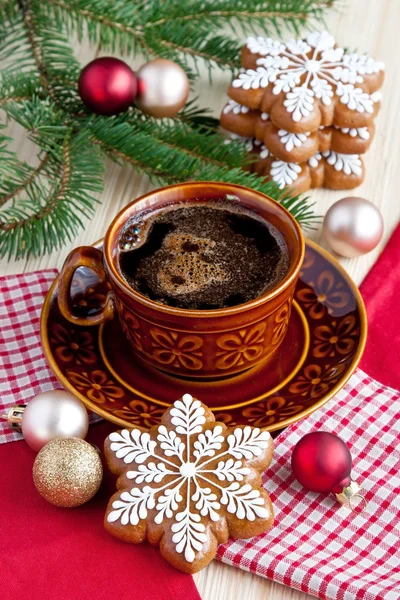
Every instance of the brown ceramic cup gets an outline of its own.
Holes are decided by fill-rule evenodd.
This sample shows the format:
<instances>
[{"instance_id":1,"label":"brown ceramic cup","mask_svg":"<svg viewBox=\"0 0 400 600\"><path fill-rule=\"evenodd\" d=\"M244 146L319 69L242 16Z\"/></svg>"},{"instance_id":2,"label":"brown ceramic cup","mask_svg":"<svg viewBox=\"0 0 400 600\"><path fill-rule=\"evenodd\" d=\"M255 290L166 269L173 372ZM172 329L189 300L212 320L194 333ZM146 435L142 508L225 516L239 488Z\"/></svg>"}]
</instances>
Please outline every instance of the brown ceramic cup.
<instances>
[{"instance_id":1,"label":"brown ceramic cup","mask_svg":"<svg viewBox=\"0 0 400 600\"><path fill-rule=\"evenodd\" d=\"M97 325L117 315L123 330L135 354L148 363L157 368L179 376L195 378L222 378L245 370L267 359L280 345L287 331L295 287L304 256L304 240L298 223L280 204L259 192L239 186L225 183L195 182L174 185L151 192L135 200L119 213L108 228L104 242L103 252L92 247L81 247L72 251L66 260L59 279L59 307L62 314L68 321L80 325ZM120 232L131 217L140 212L197 198L215 200L219 198L226 199L227 195L274 225L284 235L289 253L289 270L277 286L249 302L234 307L211 310L190 310L172 307L154 302L131 288L122 277L117 258ZM83 318L72 313L69 302L71 281L75 270L81 266L89 267L109 283L109 292L103 307L95 314Z\"/></svg>"}]
</instances>

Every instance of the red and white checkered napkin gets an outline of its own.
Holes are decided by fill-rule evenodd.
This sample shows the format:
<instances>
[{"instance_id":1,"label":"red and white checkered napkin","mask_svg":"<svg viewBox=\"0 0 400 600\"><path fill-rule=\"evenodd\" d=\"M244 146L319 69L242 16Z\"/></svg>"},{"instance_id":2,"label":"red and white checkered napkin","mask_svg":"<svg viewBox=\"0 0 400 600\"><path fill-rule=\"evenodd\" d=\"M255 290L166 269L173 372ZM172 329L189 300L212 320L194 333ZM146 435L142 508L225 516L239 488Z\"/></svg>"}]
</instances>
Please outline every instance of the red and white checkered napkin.
<instances>
[{"instance_id":1,"label":"red and white checkered napkin","mask_svg":"<svg viewBox=\"0 0 400 600\"><path fill-rule=\"evenodd\" d=\"M45 296L58 273L56 269L49 269L26 274L0 277L0 415L7 414L10 407L16 404L26 403L38 393L49 390L62 388L47 364L42 348L40 338L40 316ZM6 421L0 419L0 443L8 442L22 439L22 434L10 430ZM90 413L90 423L102 419L96 415Z\"/></svg>"},{"instance_id":2,"label":"red and white checkered napkin","mask_svg":"<svg viewBox=\"0 0 400 600\"><path fill-rule=\"evenodd\" d=\"M57 270L51 269L27 274L14 275L0 278L0 414L6 414L11 406L29 401L34 396L40 392L61 387L47 365L40 343L40 315L45 295L57 274ZM0 421L0 443L22 439L22 435L10 430L6 421Z\"/></svg>"},{"instance_id":3,"label":"red and white checkered napkin","mask_svg":"<svg viewBox=\"0 0 400 600\"><path fill-rule=\"evenodd\" d=\"M358 370L343 390L324 407L306 419L288 428L277 438L273 466L267 471L264 481L275 507L276 521L270 532L247 541L233 541L219 548L218 557L223 561L320 597L338 600L400 600L400 393L377 382ZM27 274L0 278L0 412L4 413L13 404L27 401L39 392L61 387L47 365L40 344L40 313L45 295L57 273L54 269ZM291 452L297 441L308 432L320 429L335 432L349 444L354 462L353 476L363 485L369 508L359 515L339 505L333 497L308 493L295 482L290 470ZM21 439L20 435L9 430L4 422L0 422L0 443Z\"/></svg>"},{"instance_id":4,"label":"red and white checkered napkin","mask_svg":"<svg viewBox=\"0 0 400 600\"><path fill-rule=\"evenodd\" d=\"M275 525L271 531L252 539L233 541L219 548L218 558L225 562L319 597L338 600L398 600L400 596L400 393L378 383L358 369L342 391L324 407L306 419L286 429L276 440L273 464L264 477L264 484L275 507ZM295 481L290 468L290 462L293 446L308 432L321 429L338 434L350 447L353 459L353 479L361 483L368 506L361 514L353 513L347 508L338 504L334 497L307 492Z\"/></svg>"}]
</instances>

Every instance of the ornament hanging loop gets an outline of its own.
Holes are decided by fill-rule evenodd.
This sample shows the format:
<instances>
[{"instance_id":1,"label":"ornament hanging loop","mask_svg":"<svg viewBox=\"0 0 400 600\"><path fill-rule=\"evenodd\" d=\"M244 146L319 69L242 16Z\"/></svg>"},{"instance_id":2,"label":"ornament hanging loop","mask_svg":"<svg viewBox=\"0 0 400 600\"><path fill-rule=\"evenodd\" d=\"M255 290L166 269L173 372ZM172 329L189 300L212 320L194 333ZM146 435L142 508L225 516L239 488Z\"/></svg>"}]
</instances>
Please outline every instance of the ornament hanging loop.
<instances>
[{"instance_id":1,"label":"ornament hanging loop","mask_svg":"<svg viewBox=\"0 0 400 600\"><path fill-rule=\"evenodd\" d=\"M367 502L364 497L361 493L361 488L356 481L351 481L349 485L343 488L342 493L335 493L336 497L340 504L346 505L353 511L358 512L366 508ZM361 499L362 502L356 502L356 498Z\"/></svg>"},{"instance_id":2,"label":"ornament hanging loop","mask_svg":"<svg viewBox=\"0 0 400 600\"><path fill-rule=\"evenodd\" d=\"M365 497L360 494L355 494L349 501L348 503L351 510L351 511L356 512L361 512L366 509L367 505L367 501L366 501ZM358 504L354 504L354 501L356 498L360 500L361 501L356 503Z\"/></svg>"},{"instance_id":3,"label":"ornament hanging loop","mask_svg":"<svg viewBox=\"0 0 400 600\"><path fill-rule=\"evenodd\" d=\"M0 419L7 421L9 428L20 433L22 429L22 416L24 412L27 405L25 404L16 405L11 407L7 414L0 415Z\"/></svg>"}]
</instances>

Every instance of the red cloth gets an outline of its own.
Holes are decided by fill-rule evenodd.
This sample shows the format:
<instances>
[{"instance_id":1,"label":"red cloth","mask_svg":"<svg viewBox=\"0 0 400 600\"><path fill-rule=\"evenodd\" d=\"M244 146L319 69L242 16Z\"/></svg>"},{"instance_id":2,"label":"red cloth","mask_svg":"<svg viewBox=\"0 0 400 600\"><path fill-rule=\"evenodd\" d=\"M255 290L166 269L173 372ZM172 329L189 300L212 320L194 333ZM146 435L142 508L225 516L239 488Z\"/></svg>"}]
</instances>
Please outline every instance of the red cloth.
<instances>
[{"instance_id":1,"label":"red cloth","mask_svg":"<svg viewBox=\"0 0 400 600\"><path fill-rule=\"evenodd\" d=\"M362 369L382 383L400 391L400 248L400 224L399 224L379 258L361 285L360 290L363 296L367 311L369 328L367 345L360 365Z\"/></svg>"},{"instance_id":2,"label":"red cloth","mask_svg":"<svg viewBox=\"0 0 400 600\"><path fill-rule=\"evenodd\" d=\"M35 490L32 478L32 467L35 455L24 442L2 444L0 456L2 468L1 481L0 570L2 582L2 600L13 600L20 598L27 600L84 600L88 599L105 600L132 598L139 600L199 600L200 598L191 576L185 575L168 564L156 549L147 544L135 546L120 542L108 534L103 527L104 510L108 500L115 490L115 482L107 470L99 493L87 505L74 509L61 509L47 503ZM104 437L116 428L109 423L102 423L91 428L87 439L102 448Z\"/></svg>"},{"instance_id":3,"label":"red cloth","mask_svg":"<svg viewBox=\"0 0 400 600\"><path fill-rule=\"evenodd\" d=\"M41 498L35 489L32 478L32 470L35 454L24 442L8 443L22 436L7 429L5 423L0 423L0 482L0 568L2 600L84 600L88 599L105 600L132 598L136 600L201 600L192 578L176 570L163 559L157 549L145 544L135 546L120 542L108 534L103 527L105 507L109 498L115 492L115 481L106 469L103 483L99 492L91 502L79 508L65 509L54 507ZM40 391L60 387L47 365L41 349L39 333L39 318L44 296L56 274L53 269L29 274L0 278L0 414L14 403L27 401ZM116 426L104 422L91 428L87 439L102 448L105 438Z\"/></svg>"}]
</instances>

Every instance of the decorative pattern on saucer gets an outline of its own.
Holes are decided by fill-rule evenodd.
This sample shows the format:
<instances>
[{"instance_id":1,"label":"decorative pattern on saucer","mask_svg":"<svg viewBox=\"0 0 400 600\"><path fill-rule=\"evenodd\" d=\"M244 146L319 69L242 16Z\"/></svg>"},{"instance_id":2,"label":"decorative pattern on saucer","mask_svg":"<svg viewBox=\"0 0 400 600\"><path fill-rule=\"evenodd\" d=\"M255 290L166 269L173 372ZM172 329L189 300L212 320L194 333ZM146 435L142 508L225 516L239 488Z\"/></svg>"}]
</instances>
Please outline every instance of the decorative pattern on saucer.
<instances>
[{"instance_id":1,"label":"decorative pattern on saucer","mask_svg":"<svg viewBox=\"0 0 400 600\"><path fill-rule=\"evenodd\" d=\"M260 474L270 463L273 453L273 444L270 434L265 430L248 426L228 428L222 423L217 423L211 411L198 400L185 393L162 417L161 424L152 428L149 433L136 429L111 433L105 444L106 457L111 470L120 476L117 484L118 492L111 498L106 512L105 527L113 535L125 541L137 543L147 540L159 546L165 559L183 571L193 573L203 568L214 558L218 544L226 542L229 536L236 538L248 538L268 530L273 524L273 508L268 495L262 487Z\"/></svg>"},{"instance_id":2,"label":"decorative pattern on saucer","mask_svg":"<svg viewBox=\"0 0 400 600\"><path fill-rule=\"evenodd\" d=\"M230 378L208 381L179 378L156 369L136 359L117 319L101 327L72 327L60 314L57 303L57 284L51 289L45 303L42 315L42 340L47 359L63 386L79 397L88 408L123 427L137 427L145 431L159 423L164 411L188 389L212 409L217 420L231 427L241 424L267 428L271 431L283 427L323 404L341 388L354 370L364 347L366 327L362 301L355 285L332 257L312 242L307 241L305 258L295 292L293 308L289 316L286 304L276 313L274 336L284 338L277 352L264 363ZM257 353L264 333L257 328L239 339L224 342L220 357L224 362L246 360L244 353ZM73 277L72 304L83 312L86 293L104 295L105 287L89 269L79 268ZM173 345L166 343L164 359L169 359ZM188 360L201 359L195 353L200 350L190 349ZM140 335L136 343L143 341ZM87 305L86 310L93 310Z\"/></svg>"}]
</instances>

